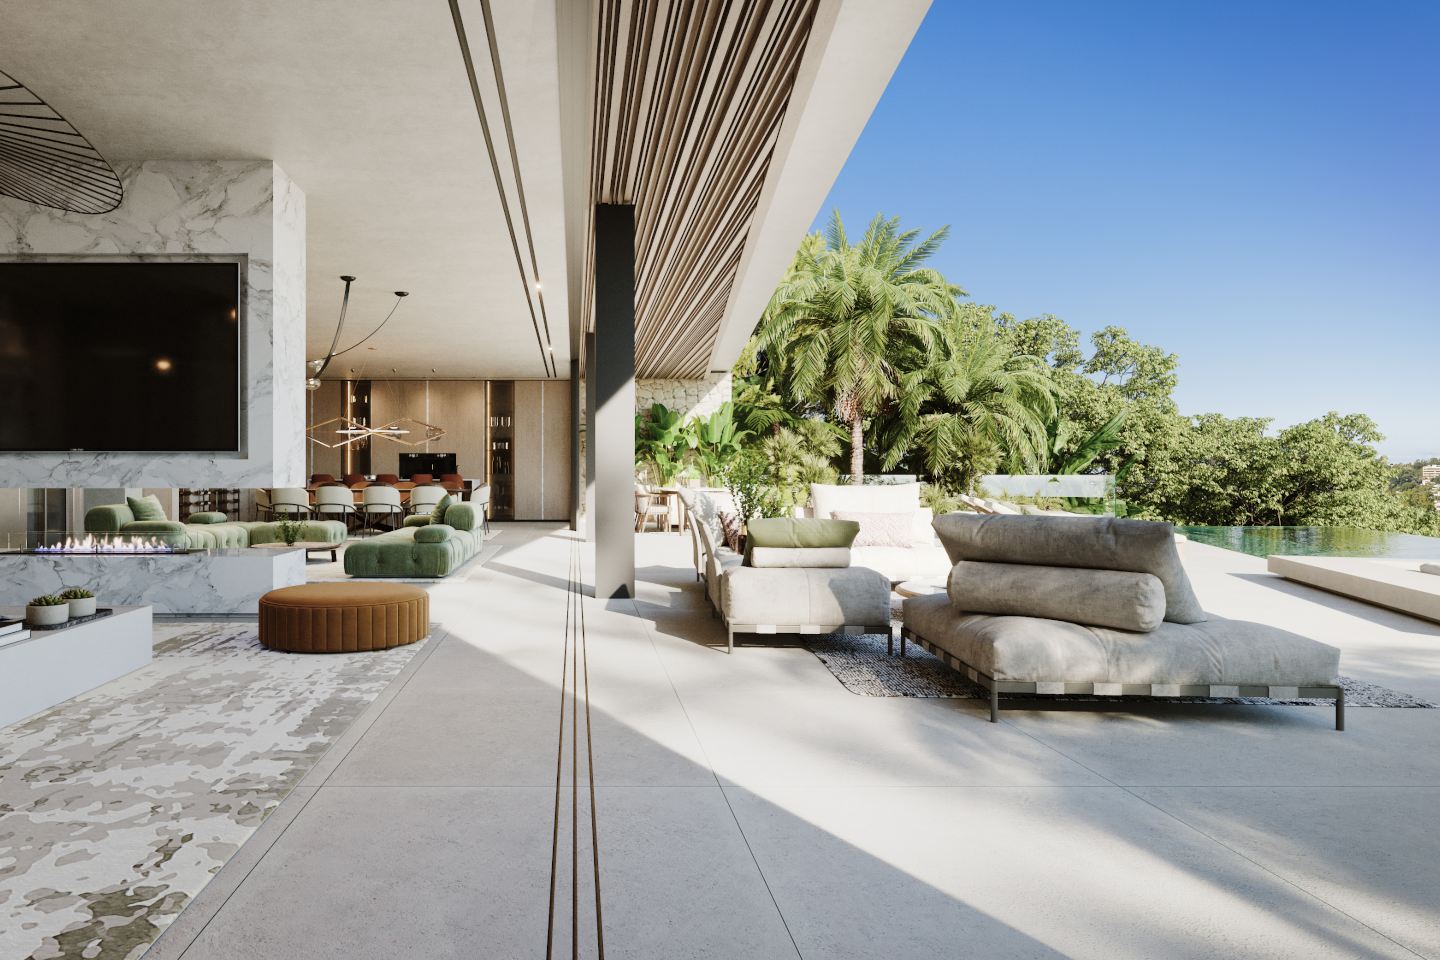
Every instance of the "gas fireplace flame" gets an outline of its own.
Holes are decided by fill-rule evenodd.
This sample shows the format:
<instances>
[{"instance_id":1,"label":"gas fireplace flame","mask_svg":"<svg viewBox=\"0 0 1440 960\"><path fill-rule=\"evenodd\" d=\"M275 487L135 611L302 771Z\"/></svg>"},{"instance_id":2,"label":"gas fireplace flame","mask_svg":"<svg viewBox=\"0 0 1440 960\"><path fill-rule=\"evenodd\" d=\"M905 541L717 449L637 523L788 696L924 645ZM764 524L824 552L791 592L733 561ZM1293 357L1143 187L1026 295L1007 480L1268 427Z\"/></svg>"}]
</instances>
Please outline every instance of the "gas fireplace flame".
<instances>
[{"instance_id":1,"label":"gas fireplace flame","mask_svg":"<svg viewBox=\"0 0 1440 960\"><path fill-rule=\"evenodd\" d=\"M82 539L71 537L62 542L33 548L33 552L51 554L165 554L178 552L175 547L154 537L144 538L125 537L112 539L106 538L97 538L91 533Z\"/></svg>"}]
</instances>

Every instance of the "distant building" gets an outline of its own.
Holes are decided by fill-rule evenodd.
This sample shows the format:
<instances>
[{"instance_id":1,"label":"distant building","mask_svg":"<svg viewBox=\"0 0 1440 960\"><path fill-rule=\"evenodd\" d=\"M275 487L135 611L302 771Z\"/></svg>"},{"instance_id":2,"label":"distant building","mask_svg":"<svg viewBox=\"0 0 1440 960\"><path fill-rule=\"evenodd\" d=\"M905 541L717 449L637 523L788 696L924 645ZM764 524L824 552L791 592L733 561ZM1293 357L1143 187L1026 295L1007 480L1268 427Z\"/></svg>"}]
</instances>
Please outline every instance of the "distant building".
<instances>
[{"instance_id":1,"label":"distant building","mask_svg":"<svg viewBox=\"0 0 1440 960\"><path fill-rule=\"evenodd\" d=\"M1440 480L1440 463L1421 466L1421 480L1422 484L1430 484Z\"/></svg>"}]
</instances>

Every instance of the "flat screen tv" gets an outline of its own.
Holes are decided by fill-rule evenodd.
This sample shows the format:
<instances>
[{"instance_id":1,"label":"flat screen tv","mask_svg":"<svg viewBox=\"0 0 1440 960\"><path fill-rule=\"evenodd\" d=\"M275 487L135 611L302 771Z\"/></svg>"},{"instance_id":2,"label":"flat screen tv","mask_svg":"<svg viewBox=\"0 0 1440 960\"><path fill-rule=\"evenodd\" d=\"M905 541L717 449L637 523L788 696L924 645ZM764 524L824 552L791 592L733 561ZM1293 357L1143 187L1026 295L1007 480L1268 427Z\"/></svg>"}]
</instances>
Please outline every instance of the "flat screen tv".
<instances>
[{"instance_id":1,"label":"flat screen tv","mask_svg":"<svg viewBox=\"0 0 1440 960\"><path fill-rule=\"evenodd\" d=\"M72 260L41 262L0 261L0 451L233 452L240 450L241 327L239 262L129 261Z\"/></svg>"},{"instance_id":2,"label":"flat screen tv","mask_svg":"<svg viewBox=\"0 0 1440 960\"><path fill-rule=\"evenodd\" d=\"M455 453L401 452L399 456L399 472L402 479L409 480L414 473L429 473L437 480L443 475L457 473Z\"/></svg>"}]
</instances>

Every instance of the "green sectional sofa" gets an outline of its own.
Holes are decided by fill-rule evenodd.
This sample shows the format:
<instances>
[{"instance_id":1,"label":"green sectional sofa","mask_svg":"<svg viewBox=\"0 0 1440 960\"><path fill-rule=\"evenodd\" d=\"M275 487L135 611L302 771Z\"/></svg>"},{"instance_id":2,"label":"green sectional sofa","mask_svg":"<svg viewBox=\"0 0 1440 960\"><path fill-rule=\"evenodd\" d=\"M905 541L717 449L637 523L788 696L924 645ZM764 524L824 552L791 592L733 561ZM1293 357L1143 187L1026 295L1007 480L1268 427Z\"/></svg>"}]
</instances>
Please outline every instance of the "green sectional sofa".
<instances>
[{"instance_id":1,"label":"green sectional sofa","mask_svg":"<svg viewBox=\"0 0 1440 960\"><path fill-rule=\"evenodd\" d=\"M479 517L470 503L454 503L446 510L443 523L405 526L391 532L352 542L343 554L346 574L355 577L384 577L437 578L447 576L474 557L483 543L483 536L477 525Z\"/></svg>"},{"instance_id":2,"label":"green sectional sofa","mask_svg":"<svg viewBox=\"0 0 1440 960\"><path fill-rule=\"evenodd\" d=\"M205 549L240 548L281 541L278 522L229 521L224 513L199 513L192 515L187 523L169 520L136 520L129 504L113 504L93 507L85 515L84 526L87 533L150 537L178 549ZM311 520L304 523L299 539L303 541L336 544L344 543L348 533L343 521Z\"/></svg>"}]
</instances>

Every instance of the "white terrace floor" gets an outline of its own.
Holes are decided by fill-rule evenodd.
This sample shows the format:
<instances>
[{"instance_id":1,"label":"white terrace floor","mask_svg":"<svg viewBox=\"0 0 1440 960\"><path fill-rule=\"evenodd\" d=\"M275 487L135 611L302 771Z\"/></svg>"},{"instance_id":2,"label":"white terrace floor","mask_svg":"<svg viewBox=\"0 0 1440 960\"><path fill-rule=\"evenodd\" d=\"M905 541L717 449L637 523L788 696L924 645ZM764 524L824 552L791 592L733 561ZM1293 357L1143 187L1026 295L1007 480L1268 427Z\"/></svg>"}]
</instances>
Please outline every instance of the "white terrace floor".
<instances>
[{"instance_id":1,"label":"white terrace floor","mask_svg":"<svg viewBox=\"0 0 1440 960\"><path fill-rule=\"evenodd\" d=\"M931 958L1440 957L1440 710L1352 709L1347 733L1334 732L1329 708L1149 705L1122 712L1012 710L991 726L977 701L862 698L845 691L805 649L747 646L726 657L689 563L688 540L671 534L639 537L639 601L584 609L594 773L593 831L583 703L576 754L569 750L574 712L561 713L571 537L547 527L512 525L500 537L507 548L470 582L436 586L433 610L446 629L155 945L148 958L537 958L570 955L573 927L581 956L596 956L598 926L609 958ZM1260 560L1197 545L1182 548L1205 605L1218 613L1264 619L1342 646L1345 673L1434 700L1440 697L1440 628L1269 578ZM598 837L601 924L597 925L591 837Z\"/></svg>"}]
</instances>

